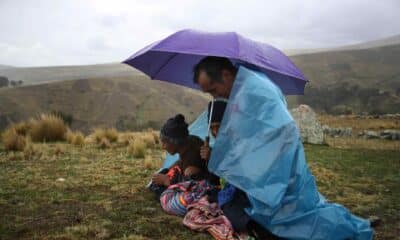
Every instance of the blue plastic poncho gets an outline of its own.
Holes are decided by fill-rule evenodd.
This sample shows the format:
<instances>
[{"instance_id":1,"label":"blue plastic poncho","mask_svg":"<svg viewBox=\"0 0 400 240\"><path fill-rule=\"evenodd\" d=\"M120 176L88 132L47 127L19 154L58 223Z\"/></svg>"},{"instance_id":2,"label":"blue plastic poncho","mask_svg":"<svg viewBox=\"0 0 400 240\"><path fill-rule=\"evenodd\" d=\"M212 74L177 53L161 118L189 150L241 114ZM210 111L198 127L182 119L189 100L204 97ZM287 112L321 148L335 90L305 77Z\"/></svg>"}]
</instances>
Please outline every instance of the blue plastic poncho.
<instances>
[{"instance_id":1,"label":"blue plastic poncho","mask_svg":"<svg viewBox=\"0 0 400 240\"><path fill-rule=\"evenodd\" d=\"M252 206L246 210L250 217L278 236L289 239L325 239L344 239L348 238L357 240L372 239L373 234L368 221L364 220L353 215L341 205L327 202L317 189L315 180L306 163L304 151L299 132L293 119L287 109L286 102L280 90L265 74L241 67L238 71L223 120L214 146L209 164L209 170L216 174L247 193ZM202 137L207 135L207 120L203 113L197 121L192 124L191 129L196 129L191 133Z\"/></svg>"}]
</instances>

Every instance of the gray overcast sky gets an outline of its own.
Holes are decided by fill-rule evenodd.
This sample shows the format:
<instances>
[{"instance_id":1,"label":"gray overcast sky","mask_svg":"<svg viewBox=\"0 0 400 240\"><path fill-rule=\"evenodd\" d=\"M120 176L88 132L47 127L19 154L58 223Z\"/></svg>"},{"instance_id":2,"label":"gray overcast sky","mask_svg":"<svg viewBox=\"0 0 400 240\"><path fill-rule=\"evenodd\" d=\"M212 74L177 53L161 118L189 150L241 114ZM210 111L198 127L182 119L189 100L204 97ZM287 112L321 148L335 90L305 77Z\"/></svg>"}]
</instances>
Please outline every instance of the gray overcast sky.
<instances>
[{"instance_id":1,"label":"gray overcast sky","mask_svg":"<svg viewBox=\"0 0 400 240\"><path fill-rule=\"evenodd\" d=\"M141 48L174 32L186 28L192 28L208 31L235 31L253 39L269 43L281 49L318 48L344 45L382 38L400 33L400 0L274 0L270 1L256 0L235 1L215 0L211 1L121 0L0 0L0 64L19 66L73 65L122 61Z\"/></svg>"}]
</instances>

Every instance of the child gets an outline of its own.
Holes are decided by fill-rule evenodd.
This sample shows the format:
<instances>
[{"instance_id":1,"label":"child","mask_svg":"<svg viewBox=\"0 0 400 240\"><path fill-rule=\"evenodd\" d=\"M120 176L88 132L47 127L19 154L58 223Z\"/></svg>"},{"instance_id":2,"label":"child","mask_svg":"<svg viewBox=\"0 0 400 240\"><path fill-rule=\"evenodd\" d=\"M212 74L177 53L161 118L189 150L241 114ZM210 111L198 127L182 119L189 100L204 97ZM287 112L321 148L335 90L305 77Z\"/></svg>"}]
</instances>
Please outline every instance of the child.
<instances>
[{"instance_id":1,"label":"child","mask_svg":"<svg viewBox=\"0 0 400 240\"><path fill-rule=\"evenodd\" d=\"M205 162L200 158L200 148L203 144L203 140L196 136L189 135L188 126L183 115L179 114L174 117L167 120L167 121L161 129L160 138L163 149L172 155L179 154L179 159L172 167L161 172L153 175L152 180L152 185L149 187L159 196L168 187L173 184L184 181L186 179L199 179L208 173Z\"/></svg>"}]
</instances>

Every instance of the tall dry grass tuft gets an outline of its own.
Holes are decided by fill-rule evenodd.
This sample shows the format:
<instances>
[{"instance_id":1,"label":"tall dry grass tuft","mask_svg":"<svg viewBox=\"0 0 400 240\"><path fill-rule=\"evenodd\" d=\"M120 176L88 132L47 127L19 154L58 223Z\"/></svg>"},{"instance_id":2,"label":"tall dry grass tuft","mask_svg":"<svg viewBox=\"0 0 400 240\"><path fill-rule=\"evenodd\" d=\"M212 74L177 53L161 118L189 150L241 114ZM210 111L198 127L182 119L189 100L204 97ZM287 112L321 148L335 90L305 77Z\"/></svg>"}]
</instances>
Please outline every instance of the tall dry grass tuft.
<instances>
[{"instance_id":1,"label":"tall dry grass tuft","mask_svg":"<svg viewBox=\"0 0 400 240\"><path fill-rule=\"evenodd\" d=\"M155 144L158 145L160 144L159 132L153 131L152 130L151 134L153 137Z\"/></svg>"},{"instance_id":2,"label":"tall dry grass tuft","mask_svg":"<svg viewBox=\"0 0 400 240\"><path fill-rule=\"evenodd\" d=\"M50 114L41 114L39 117L30 121L31 126L29 130L29 134L33 142L42 142L61 141L65 140L65 136L68 129L65 123L62 118L56 115Z\"/></svg>"},{"instance_id":3,"label":"tall dry grass tuft","mask_svg":"<svg viewBox=\"0 0 400 240\"><path fill-rule=\"evenodd\" d=\"M128 146L130 142L136 139L137 138L137 134L132 132L126 132L119 134L119 136L117 141L120 145L124 146Z\"/></svg>"},{"instance_id":4,"label":"tall dry grass tuft","mask_svg":"<svg viewBox=\"0 0 400 240\"><path fill-rule=\"evenodd\" d=\"M14 124L12 126L17 132L18 136L19 135L27 136L29 131L31 128L31 124L28 122L21 121L21 122Z\"/></svg>"},{"instance_id":5,"label":"tall dry grass tuft","mask_svg":"<svg viewBox=\"0 0 400 240\"><path fill-rule=\"evenodd\" d=\"M68 143L78 146L83 146L85 143L85 137L83 133L79 131L74 132L70 131L68 131L66 135L66 139Z\"/></svg>"},{"instance_id":6,"label":"tall dry grass tuft","mask_svg":"<svg viewBox=\"0 0 400 240\"><path fill-rule=\"evenodd\" d=\"M32 142L28 140L26 145L23 151L24 155L24 158L27 159L31 160L35 158L40 158L43 154L43 153L39 147L35 146Z\"/></svg>"},{"instance_id":7,"label":"tall dry grass tuft","mask_svg":"<svg viewBox=\"0 0 400 240\"><path fill-rule=\"evenodd\" d=\"M152 134L148 132L144 133L143 132L140 136L141 141L143 141L146 146L146 148L154 148L156 145L154 138Z\"/></svg>"},{"instance_id":8,"label":"tall dry grass tuft","mask_svg":"<svg viewBox=\"0 0 400 240\"><path fill-rule=\"evenodd\" d=\"M104 137L104 138L101 139L99 143L99 147L103 149L110 148L111 148L111 144L109 140L108 139Z\"/></svg>"},{"instance_id":9,"label":"tall dry grass tuft","mask_svg":"<svg viewBox=\"0 0 400 240\"><path fill-rule=\"evenodd\" d=\"M118 131L114 128L109 128L105 129L99 128L95 128L92 134L93 135L96 142L99 143L105 138L110 142L110 143L115 142L118 140L119 135Z\"/></svg>"},{"instance_id":10,"label":"tall dry grass tuft","mask_svg":"<svg viewBox=\"0 0 400 240\"><path fill-rule=\"evenodd\" d=\"M14 127L9 127L11 128L6 129L2 135L2 140L4 147L5 150L8 151L23 151L26 145L26 140L25 136L19 135L17 131Z\"/></svg>"},{"instance_id":11,"label":"tall dry grass tuft","mask_svg":"<svg viewBox=\"0 0 400 240\"><path fill-rule=\"evenodd\" d=\"M162 164L162 162L161 158L154 159L150 156L146 156L144 160L144 165L145 169L151 170L152 169L157 169L161 168Z\"/></svg>"},{"instance_id":12,"label":"tall dry grass tuft","mask_svg":"<svg viewBox=\"0 0 400 240\"><path fill-rule=\"evenodd\" d=\"M146 144L142 141L138 139L131 141L129 145L128 146L128 153L135 158L144 158L145 156L146 148Z\"/></svg>"}]
</instances>

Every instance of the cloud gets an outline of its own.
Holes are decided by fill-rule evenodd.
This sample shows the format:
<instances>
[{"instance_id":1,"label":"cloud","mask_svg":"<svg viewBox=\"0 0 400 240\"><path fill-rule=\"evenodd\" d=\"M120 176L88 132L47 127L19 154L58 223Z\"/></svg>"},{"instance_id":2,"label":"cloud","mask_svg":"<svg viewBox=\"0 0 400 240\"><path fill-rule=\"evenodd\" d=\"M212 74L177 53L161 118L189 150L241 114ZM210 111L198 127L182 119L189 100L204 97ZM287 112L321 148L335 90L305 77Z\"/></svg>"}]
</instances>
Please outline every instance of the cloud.
<instances>
[{"instance_id":1,"label":"cloud","mask_svg":"<svg viewBox=\"0 0 400 240\"><path fill-rule=\"evenodd\" d=\"M90 0L86 1L72 0L26 0L22 1L0 0L0 64L23 66L85 64L121 61L146 45L184 28L193 28L206 31L236 31L255 40L266 42L283 49L330 47L377 39L400 33L400 1L396 0L377 1L371 0L366 4L363 0L341 1L327 0L323 2L315 0L305 0L301 1L291 0L269 1L257 0L235 1L184 1L174 0L166 1L156 0L152 1L138 0Z\"/></svg>"}]
</instances>

